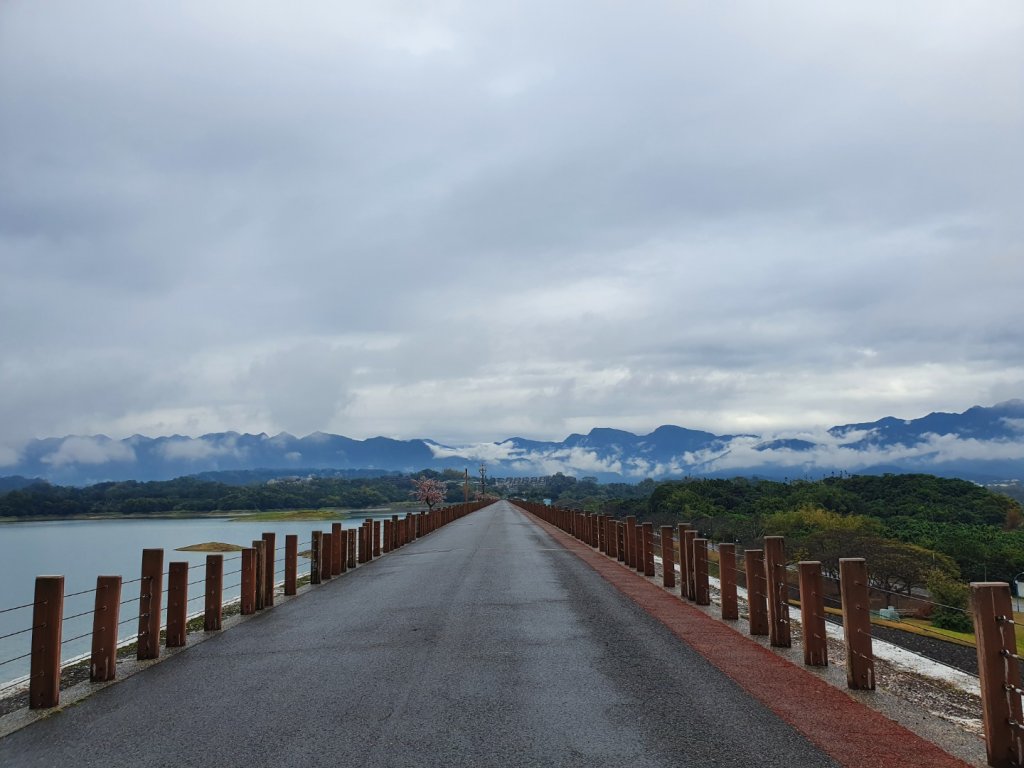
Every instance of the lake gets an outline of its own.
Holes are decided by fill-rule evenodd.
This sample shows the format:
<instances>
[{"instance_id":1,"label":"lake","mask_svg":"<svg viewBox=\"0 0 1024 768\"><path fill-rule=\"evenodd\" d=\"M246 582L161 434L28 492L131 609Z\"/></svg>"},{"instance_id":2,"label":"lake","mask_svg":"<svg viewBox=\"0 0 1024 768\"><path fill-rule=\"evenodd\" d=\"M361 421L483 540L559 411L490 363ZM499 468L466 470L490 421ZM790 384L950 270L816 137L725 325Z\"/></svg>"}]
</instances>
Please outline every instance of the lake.
<instances>
[{"instance_id":1,"label":"lake","mask_svg":"<svg viewBox=\"0 0 1024 768\"><path fill-rule=\"evenodd\" d=\"M8 661L29 652L31 632L3 637L32 627L32 608L8 609L33 602L35 576L44 575L64 575L65 583L64 617L87 612L83 617L65 619L62 634L65 643L61 657L66 659L90 652L95 583L97 575L121 575L126 583L139 577L143 548L164 548L164 571L170 561L187 561L190 565L189 582L204 579L206 552L174 552L179 547L213 541L248 546L264 532L276 533L276 547L283 547L285 534L298 534L300 551L308 549L312 530L330 531L332 522L341 522L345 528L356 528L367 518L384 519L395 513L404 516L409 509L360 511L346 519L314 521L233 521L228 518L82 520L0 523L0 612L0 661L0 686L28 674L29 658ZM123 585L121 610L120 639L133 639L137 631L139 582ZM239 595L239 552L224 553L224 601ZM189 613L203 612L203 584L189 587ZM274 570L283 571L284 549L277 551ZM299 573L308 572L308 560L299 558ZM283 572L276 578L283 581Z\"/></svg>"}]
</instances>

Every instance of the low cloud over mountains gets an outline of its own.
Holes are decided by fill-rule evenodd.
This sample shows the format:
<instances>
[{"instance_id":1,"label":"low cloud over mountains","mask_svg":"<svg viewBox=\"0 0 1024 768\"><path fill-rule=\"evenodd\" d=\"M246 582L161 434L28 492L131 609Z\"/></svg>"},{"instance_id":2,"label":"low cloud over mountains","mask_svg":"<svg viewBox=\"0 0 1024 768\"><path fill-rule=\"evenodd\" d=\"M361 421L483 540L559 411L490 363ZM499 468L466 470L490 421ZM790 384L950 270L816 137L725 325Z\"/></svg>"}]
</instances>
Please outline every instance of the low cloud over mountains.
<instances>
[{"instance_id":1,"label":"low cloud over mountains","mask_svg":"<svg viewBox=\"0 0 1024 768\"><path fill-rule=\"evenodd\" d=\"M491 475L543 475L558 472L609 479L637 480L646 477L756 475L778 477L811 477L838 471L861 472L918 471L983 480L1024 478L1024 400L1013 400L990 407L974 407L960 414L934 413L911 421L888 417L875 422L842 425L818 432L765 435L720 435L666 424L646 435L599 427L585 435L573 434L561 441L538 441L515 437L498 442L447 446L431 440L395 440L383 437L360 440L318 432L299 438L289 435L214 433L195 438L178 435L152 438L137 435L120 441L101 436L34 439L13 454L0 456L0 473L36 477L63 484L83 484L107 480L155 480L208 471L266 468L293 471L316 469L373 469L412 471L429 467L458 469L486 462Z\"/></svg>"}]
</instances>

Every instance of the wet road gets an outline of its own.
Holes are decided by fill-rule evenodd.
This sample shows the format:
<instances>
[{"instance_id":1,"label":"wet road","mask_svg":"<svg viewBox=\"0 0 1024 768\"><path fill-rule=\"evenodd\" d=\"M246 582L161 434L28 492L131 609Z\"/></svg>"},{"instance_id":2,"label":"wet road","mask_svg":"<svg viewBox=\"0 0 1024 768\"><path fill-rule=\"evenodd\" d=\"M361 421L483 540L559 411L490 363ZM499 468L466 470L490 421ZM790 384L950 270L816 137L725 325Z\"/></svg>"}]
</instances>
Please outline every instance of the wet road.
<instances>
[{"instance_id":1,"label":"wet road","mask_svg":"<svg viewBox=\"0 0 1024 768\"><path fill-rule=\"evenodd\" d=\"M516 509L503 501L459 520L379 560L317 588L0 741L0 766L114 766L211 764L225 766L349 765L372 766L785 766L789 768L837 765L788 725L771 713Z\"/></svg>"}]
</instances>

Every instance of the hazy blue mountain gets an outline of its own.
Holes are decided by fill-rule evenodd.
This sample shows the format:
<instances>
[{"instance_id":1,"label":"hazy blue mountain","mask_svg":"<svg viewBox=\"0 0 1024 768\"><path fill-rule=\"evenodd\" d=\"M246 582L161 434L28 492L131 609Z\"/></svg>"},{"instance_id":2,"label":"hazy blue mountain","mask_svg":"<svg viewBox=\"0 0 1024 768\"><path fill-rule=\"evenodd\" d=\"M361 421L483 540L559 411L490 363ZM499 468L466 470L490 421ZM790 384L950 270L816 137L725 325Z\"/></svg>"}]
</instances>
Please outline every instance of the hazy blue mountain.
<instances>
[{"instance_id":1,"label":"hazy blue mountain","mask_svg":"<svg viewBox=\"0 0 1024 768\"><path fill-rule=\"evenodd\" d=\"M888 417L872 422L840 425L816 434L723 435L666 424L645 435L601 427L554 442L514 437L493 443L470 445L446 445L427 439L397 440L381 436L362 440L317 431L304 437L228 432L191 437L179 435L152 437L137 435L118 441L103 435L37 439L22 447L18 463L0 469L16 477L0 479L0 490L20 487L36 478L63 484L84 484L106 480L148 480L209 473L236 473L239 482L249 473L306 474L324 471L415 471L426 468L474 469L482 460L491 475L547 475L555 471L610 480L696 475L727 477L745 475L779 478L819 477L834 472L925 472L990 482L1024 477L1024 400L1013 400L990 407L973 407L963 413L936 413L910 420Z\"/></svg>"}]
</instances>

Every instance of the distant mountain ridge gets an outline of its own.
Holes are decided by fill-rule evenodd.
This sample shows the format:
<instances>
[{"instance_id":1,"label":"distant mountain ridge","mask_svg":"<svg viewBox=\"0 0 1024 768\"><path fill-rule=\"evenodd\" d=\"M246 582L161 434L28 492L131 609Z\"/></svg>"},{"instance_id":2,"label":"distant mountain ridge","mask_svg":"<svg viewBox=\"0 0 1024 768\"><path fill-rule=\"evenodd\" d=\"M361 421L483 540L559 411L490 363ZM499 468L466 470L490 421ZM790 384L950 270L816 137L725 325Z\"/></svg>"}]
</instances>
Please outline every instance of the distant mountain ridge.
<instances>
[{"instance_id":1,"label":"distant mountain ridge","mask_svg":"<svg viewBox=\"0 0 1024 768\"><path fill-rule=\"evenodd\" d=\"M34 439L22 447L16 463L0 468L2 474L21 477L0 479L0 489L23 486L27 478L42 478L55 483L79 485L108 480L156 480L209 472L261 470L281 472L322 469L397 471L473 467L483 460L492 475L543 475L557 471L607 480L693 475L718 476L811 477L841 471L867 473L915 471L987 481L1024 478L1024 400L1012 400L989 407L975 406L962 413L935 413L909 420L886 417L877 421L836 426L820 432L765 435L721 435L666 424L645 435L598 426L586 434L571 434L562 441L541 441L515 437L492 443L445 445L429 439L396 440L382 436L361 440L316 431L304 437L228 432L207 434L195 438L179 435L150 438L138 434L120 441L100 435Z\"/></svg>"}]
</instances>

